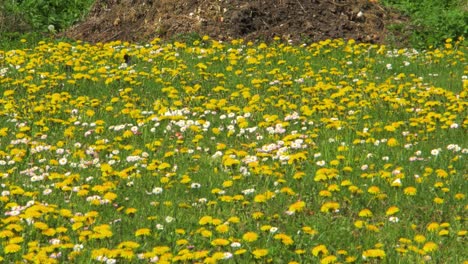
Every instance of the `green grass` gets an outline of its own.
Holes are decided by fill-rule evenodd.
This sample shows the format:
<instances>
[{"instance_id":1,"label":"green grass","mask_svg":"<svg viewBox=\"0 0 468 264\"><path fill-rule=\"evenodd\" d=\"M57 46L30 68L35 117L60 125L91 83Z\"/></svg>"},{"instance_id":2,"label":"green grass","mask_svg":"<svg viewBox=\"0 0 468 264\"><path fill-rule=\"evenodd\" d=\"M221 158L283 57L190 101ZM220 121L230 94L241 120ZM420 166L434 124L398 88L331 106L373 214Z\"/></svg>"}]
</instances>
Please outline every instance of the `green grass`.
<instances>
[{"instance_id":1,"label":"green grass","mask_svg":"<svg viewBox=\"0 0 468 264\"><path fill-rule=\"evenodd\" d=\"M205 38L194 43L162 43L156 40L147 44L135 45L116 42L100 45L58 42L21 43L22 48L1 51L0 166L1 184L0 259L7 263L16 261L93 263L100 262L146 262L157 257L160 261L245 263L270 261L276 263L331 263L335 261L365 263L412 263L429 260L435 263L463 263L466 259L466 171L467 139L467 48L462 42L448 41L445 48L420 52L408 49L388 50L383 46L331 40L304 46L292 46L276 42L268 45L241 42L222 43ZM123 54L129 54L132 65L123 65Z\"/></svg>"}]
</instances>

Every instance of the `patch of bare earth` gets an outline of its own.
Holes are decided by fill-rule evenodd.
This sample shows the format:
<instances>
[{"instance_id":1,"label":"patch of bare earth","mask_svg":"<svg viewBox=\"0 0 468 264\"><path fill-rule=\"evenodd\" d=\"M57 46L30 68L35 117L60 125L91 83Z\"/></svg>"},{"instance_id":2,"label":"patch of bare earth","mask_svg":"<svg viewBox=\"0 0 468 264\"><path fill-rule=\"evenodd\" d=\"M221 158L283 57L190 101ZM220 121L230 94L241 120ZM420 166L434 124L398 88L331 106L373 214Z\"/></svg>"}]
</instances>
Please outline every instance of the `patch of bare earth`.
<instances>
[{"instance_id":1,"label":"patch of bare earth","mask_svg":"<svg viewBox=\"0 0 468 264\"><path fill-rule=\"evenodd\" d=\"M213 38L223 40L242 38L249 40L263 40L267 41L277 36L285 40L300 41L316 41L333 38L354 39L361 42L382 43L386 40L389 25L397 23L405 23L406 19L394 11L384 7L375 0L254 0L248 1L232 0L97 0L86 20L67 31L64 35L70 38L93 42L106 42L116 40L135 42L146 41L157 37L165 39L173 38L179 35L190 33L196 33L200 35L208 35Z\"/></svg>"}]
</instances>

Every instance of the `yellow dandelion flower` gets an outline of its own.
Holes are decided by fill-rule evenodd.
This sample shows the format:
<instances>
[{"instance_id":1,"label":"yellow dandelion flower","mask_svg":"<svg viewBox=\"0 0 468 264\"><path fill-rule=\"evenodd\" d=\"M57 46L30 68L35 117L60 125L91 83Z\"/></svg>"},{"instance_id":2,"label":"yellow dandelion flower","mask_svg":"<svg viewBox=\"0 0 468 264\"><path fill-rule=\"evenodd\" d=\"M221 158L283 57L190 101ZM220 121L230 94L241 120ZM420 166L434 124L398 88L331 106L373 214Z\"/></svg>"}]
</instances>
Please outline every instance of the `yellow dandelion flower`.
<instances>
[{"instance_id":1,"label":"yellow dandelion flower","mask_svg":"<svg viewBox=\"0 0 468 264\"><path fill-rule=\"evenodd\" d=\"M404 194L409 196L413 196L416 195L417 191L418 190L414 187L410 186L411 187L406 187L404 190Z\"/></svg>"},{"instance_id":2,"label":"yellow dandelion flower","mask_svg":"<svg viewBox=\"0 0 468 264\"><path fill-rule=\"evenodd\" d=\"M215 226L217 226L223 223L223 221L221 219L215 218L212 220L212 224Z\"/></svg>"},{"instance_id":3,"label":"yellow dandelion flower","mask_svg":"<svg viewBox=\"0 0 468 264\"><path fill-rule=\"evenodd\" d=\"M398 146L399 144L398 140L394 138L390 138L389 140L388 138L387 145L387 146L392 147Z\"/></svg>"},{"instance_id":4,"label":"yellow dandelion flower","mask_svg":"<svg viewBox=\"0 0 468 264\"><path fill-rule=\"evenodd\" d=\"M104 225L95 226L93 229L94 233L95 232L97 233L93 234L95 238L101 239L100 238L112 237L113 234L111 230L110 225L106 224L102 224Z\"/></svg>"},{"instance_id":5,"label":"yellow dandelion flower","mask_svg":"<svg viewBox=\"0 0 468 264\"><path fill-rule=\"evenodd\" d=\"M218 263L217 261L225 258L225 252L214 252L211 257L211 258L213 261L214 262L209 262L207 257L206 259L205 257L204 263L211 263L215 264Z\"/></svg>"},{"instance_id":6,"label":"yellow dandelion flower","mask_svg":"<svg viewBox=\"0 0 468 264\"><path fill-rule=\"evenodd\" d=\"M212 128L212 132L216 135L219 135L221 132L222 131L218 128Z\"/></svg>"},{"instance_id":7,"label":"yellow dandelion flower","mask_svg":"<svg viewBox=\"0 0 468 264\"><path fill-rule=\"evenodd\" d=\"M401 187L402 185L402 183L400 178L396 178L396 179L392 181L391 186L394 187Z\"/></svg>"},{"instance_id":8,"label":"yellow dandelion flower","mask_svg":"<svg viewBox=\"0 0 468 264\"><path fill-rule=\"evenodd\" d=\"M426 241L426 237L422 235L417 235L414 237L414 241L418 243L424 243Z\"/></svg>"},{"instance_id":9,"label":"yellow dandelion flower","mask_svg":"<svg viewBox=\"0 0 468 264\"><path fill-rule=\"evenodd\" d=\"M444 199L437 197L433 199L434 203L439 204L443 204L444 203Z\"/></svg>"},{"instance_id":10,"label":"yellow dandelion flower","mask_svg":"<svg viewBox=\"0 0 468 264\"><path fill-rule=\"evenodd\" d=\"M151 230L148 228L142 228L135 231L135 236L139 237L140 236L149 236L151 234Z\"/></svg>"},{"instance_id":11,"label":"yellow dandelion flower","mask_svg":"<svg viewBox=\"0 0 468 264\"><path fill-rule=\"evenodd\" d=\"M296 249L294 252L299 255L302 255L306 253L306 250L300 249Z\"/></svg>"},{"instance_id":12,"label":"yellow dandelion flower","mask_svg":"<svg viewBox=\"0 0 468 264\"><path fill-rule=\"evenodd\" d=\"M358 215L361 217L372 217L373 215L373 214L370 210L366 208L366 209L361 210Z\"/></svg>"},{"instance_id":13,"label":"yellow dandelion flower","mask_svg":"<svg viewBox=\"0 0 468 264\"><path fill-rule=\"evenodd\" d=\"M292 196L296 194L291 188L287 187L282 187L284 188L281 188L280 192L283 193L288 194L286 195L290 195Z\"/></svg>"},{"instance_id":14,"label":"yellow dandelion flower","mask_svg":"<svg viewBox=\"0 0 468 264\"><path fill-rule=\"evenodd\" d=\"M232 158L227 157L227 158L223 160L223 165L227 167L230 167L231 166L240 164L240 161Z\"/></svg>"},{"instance_id":15,"label":"yellow dandelion flower","mask_svg":"<svg viewBox=\"0 0 468 264\"><path fill-rule=\"evenodd\" d=\"M436 172L437 177L442 178L446 178L450 175L444 170L442 169L438 169L434 172Z\"/></svg>"},{"instance_id":16,"label":"yellow dandelion flower","mask_svg":"<svg viewBox=\"0 0 468 264\"><path fill-rule=\"evenodd\" d=\"M294 179L298 180L303 178L306 174L303 172L299 172L301 171L297 172L293 175L293 179Z\"/></svg>"},{"instance_id":17,"label":"yellow dandelion flower","mask_svg":"<svg viewBox=\"0 0 468 264\"><path fill-rule=\"evenodd\" d=\"M134 258L135 258L135 253L131 250L127 250L129 249L120 251L120 257L124 258L122 259L130 260Z\"/></svg>"},{"instance_id":18,"label":"yellow dandelion flower","mask_svg":"<svg viewBox=\"0 0 468 264\"><path fill-rule=\"evenodd\" d=\"M254 198L254 201L257 203L262 203L267 201L267 197L265 195L261 194L258 195L257 194Z\"/></svg>"},{"instance_id":19,"label":"yellow dandelion flower","mask_svg":"<svg viewBox=\"0 0 468 264\"><path fill-rule=\"evenodd\" d=\"M190 183L192 181L190 177L187 175L183 175L181 181L180 179L180 183L185 184Z\"/></svg>"},{"instance_id":20,"label":"yellow dandelion flower","mask_svg":"<svg viewBox=\"0 0 468 264\"><path fill-rule=\"evenodd\" d=\"M339 209L340 207L339 203L335 202L325 202L321 207L320 211L326 213L331 211L335 211Z\"/></svg>"},{"instance_id":21,"label":"yellow dandelion flower","mask_svg":"<svg viewBox=\"0 0 468 264\"><path fill-rule=\"evenodd\" d=\"M269 252L268 249L256 249L251 253L253 254L255 259L259 259L266 256Z\"/></svg>"},{"instance_id":22,"label":"yellow dandelion flower","mask_svg":"<svg viewBox=\"0 0 468 264\"><path fill-rule=\"evenodd\" d=\"M3 95L4 97L8 97L12 95L14 95L15 91L13 90L7 90L5 91L4 91Z\"/></svg>"},{"instance_id":23,"label":"yellow dandelion flower","mask_svg":"<svg viewBox=\"0 0 468 264\"><path fill-rule=\"evenodd\" d=\"M396 131L396 127L391 125L388 125L384 127L385 130L389 132L393 132Z\"/></svg>"},{"instance_id":24,"label":"yellow dandelion flower","mask_svg":"<svg viewBox=\"0 0 468 264\"><path fill-rule=\"evenodd\" d=\"M268 231L273 227L270 225L264 225L260 227L260 230L263 231Z\"/></svg>"},{"instance_id":25,"label":"yellow dandelion flower","mask_svg":"<svg viewBox=\"0 0 468 264\"><path fill-rule=\"evenodd\" d=\"M42 230L47 230L49 228L47 224L42 222L36 222L33 224L35 228Z\"/></svg>"},{"instance_id":26,"label":"yellow dandelion flower","mask_svg":"<svg viewBox=\"0 0 468 264\"><path fill-rule=\"evenodd\" d=\"M204 216L199 220L199 224L202 225L211 224L213 220L214 219L210 216Z\"/></svg>"},{"instance_id":27,"label":"yellow dandelion flower","mask_svg":"<svg viewBox=\"0 0 468 264\"><path fill-rule=\"evenodd\" d=\"M74 131L77 129L74 127L69 127L63 131L65 132L63 133L65 138L73 138L74 136Z\"/></svg>"},{"instance_id":28,"label":"yellow dandelion flower","mask_svg":"<svg viewBox=\"0 0 468 264\"><path fill-rule=\"evenodd\" d=\"M225 233L229 231L229 226L224 224L216 226L216 231L220 233Z\"/></svg>"},{"instance_id":29,"label":"yellow dandelion flower","mask_svg":"<svg viewBox=\"0 0 468 264\"><path fill-rule=\"evenodd\" d=\"M128 208L125 210L125 214L130 215L134 214L138 211L137 210L136 208Z\"/></svg>"},{"instance_id":30,"label":"yellow dandelion flower","mask_svg":"<svg viewBox=\"0 0 468 264\"><path fill-rule=\"evenodd\" d=\"M444 222L445 223L441 223L440 226L440 227L445 228L449 228L450 227L450 223Z\"/></svg>"},{"instance_id":31,"label":"yellow dandelion flower","mask_svg":"<svg viewBox=\"0 0 468 264\"><path fill-rule=\"evenodd\" d=\"M222 150L226 149L227 145L222 143L217 143L216 146L217 151L218 150Z\"/></svg>"},{"instance_id":32,"label":"yellow dandelion flower","mask_svg":"<svg viewBox=\"0 0 468 264\"><path fill-rule=\"evenodd\" d=\"M406 238L400 238L398 241L403 244L411 244L412 242L410 239Z\"/></svg>"},{"instance_id":33,"label":"yellow dandelion flower","mask_svg":"<svg viewBox=\"0 0 468 264\"><path fill-rule=\"evenodd\" d=\"M352 185L352 182L349 180L343 180L340 185L343 186L348 186Z\"/></svg>"},{"instance_id":34,"label":"yellow dandelion flower","mask_svg":"<svg viewBox=\"0 0 468 264\"><path fill-rule=\"evenodd\" d=\"M312 228L308 226L304 226L303 228L302 226L302 231L307 234L311 235L315 235L319 233L318 232Z\"/></svg>"},{"instance_id":35,"label":"yellow dandelion flower","mask_svg":"<svg viewBox=\"0 0 468 264\"><path fill-rule=\"evenodd\" d=\"M285 245L290 245L294 244L294 240L289 236L285 234L278 234L274 236L275 239L280 240L281 240L281 242Z\"/></svg>"},{"instance_id":36,"label":"yellow dandelion flower","mask_svg":"<svg viewBox=\"0 0 468 264\"><path fill-rule=\"evenodd\" d=\"M13 232L10 230L3 230L1 231L0 232L0 238L4 238L13 237L15 235L14 232Z\"/></svg>"},{"instance_id":37,"label":"yellow dandelion flower","mask_svg":"<svg viewBox=\"0 0 468 264\"><path fill-rule=\"evenodd\" d=\"M368 188L368 193L373 194L379 194L380 192L380 188L376 186L372 186Z\"/></svg>"},{"instance_id":38,"label":"yellow dandelion flower","mask_svg":"<svg viewBox=\"0 0 468 264\"><path fill-rule=\"evenodd\" d=\"M170 251L170 248L166 246L157 246L159 247L154 247L152 250L153 253L157 255L162 255Z\"/></svg>"},{"instance_id":39,"label":"yellow dandelion flower","mask_svg":"<svg viewBox=\"0 0 468 264\"><path fill-rule=\"evenodd\" d=\"M337 254L340 255L348 255L348 252L345 250L341 249L337 251Z\"/></svg>"},{"instance_id":40,"label":"yellow dandelion flower","mask_svg":"<svg viewBox=\"0 0 468 264\"><path fill-rule=\"evenodd\" d=\"M428 241L430 242L425 243L422 249L423 249L424 252L429 252L436 251L438 249L438 245L435 243L431 241Z\"/></svg>"},{"instance_id":41,"label":"yellow dandelion flower","mask_svg":"<svg viewBox=\"0 0 468 264\"><path fill-rule=\"evenodd\" d=\"M253 213L252 214L252 218L255 219L259 219L263 217L264 215L264 213L260 212L255 212Z\"/></svg>"},{"instance_id":42,"label":"yellow dandelion flower","mask_svg":"<svg viewBox=\"0 0 468 264\"><path fill-rule=\"evenodd\" d=\"M51 228L49 228L47 229L42 231L41 233L45 235L45 236L49 236L49 237L53 236L57 233L55 229Z\"/></svg>"},{"instance_id":43,"label":"yellow dandelion flower","mask_svg":"<svg viewBox=\"0 0 468 264\"><path fill-rule=\"evenodd\" d=\"M330 256L327 256L323 258L320 260L320 264L326 264L335 263L337 261L337 257L333 255L328 255Z\"/></svg>"},{"instance_id":44,"label":"yellow dandelion flower","mask_svg":"<svg viewBox=\"0 0 468 264\"><path fill-rule=\"evenodd\" d=\"M189 244L189 241L185 239L180 239L176 241L176 245L180 246Z\"/></svg>"},{"instance_id":45,"label":"yellow dandelion flower","mask_svg":"<svg viewBox=\"0 0 468 264\"><path fill-rule=\"evenodd\" d=\"M22 247L20 245L14 244L7 244L9 245L5 246L4 251L5 254L9 254L18 252Z\"/></svg>"},{"instance_id":46,"label":"yellow dandelion flower","mask_svg":"<svg viewBox=\"0 0 468 264\"><path fill-rule=\"evenodd\" d=\"M427 227L426 229L429 231L435 231L439 229L440 225L438 223L434 222L432 223L430 223Z\"/></svg>"},{"instance_id":47,"label":"yellow dandelion flower","mask_svg":"<svg viewBox=\"0 0 468 264\"><path fill-rule=\"evenodd\" d=\"M324 197L331 197L332 195L332 193L330 191L326 190L322 190L319 192L319 196Z\"/></svg>"},{"instance_id":48,"label":"yellow dandelion flower","mask_svg":"<svg viewBox=\"0 0 468 264\"><path fill-rule=\"evenodd\" d=\"M244 234L242 238L244 239L242 240L249 242L253 242L257 240L258 238L258 234L254 232L248 232Z\"/></svg>"},{"instance_id":49,"label":"yellow dandelion flower","mask_svg":"<svg viewBox=\"0 0 468 264\"><path fill-rule=\"evenodd\" d=\"M130 241L126 241L119 243L117 246L118 249L134 249L140 247L140 244L136 242Z\"/></svg>"},{"instance_id":50,"label":"yellow dandelion flower","mask_svg":"<svg viewBox=\"0 0 468 264\"><path fill-rule=\"evenodd\" d=\"M0 131L0 137L4 137L8 135L8 130L10 129L6 128L1 128Z\"/></svg>"},{"instance_id":51,"label":"yellow dandelion flower","mask_svg":"<svg viewBox=\"0 0 468 264\"><path fill-rule=\"evenodd\" d=\"M315 246L311 251L314 256L317 256L322 255L326 256L330 253L329 252L326 246L322 244L321 245Z\"/></svg>"},{"instance_id":52,"label":"yellow dandelion flower","mask_svg":"<svg viewBox=\"0 0 468 264\"><path fill-rule=\"evenodd\" d=\"M288 210L292 212L299 212L303 211L303 209L305 206L306 205L304 201L298 201L293 204L289 206Z\"/></svg>"},{"instance_id":53,"label":"yellow dandelion flower","mask_svg":"<svg viewBox=\"0 0 468 264\"><path fill-rule=\"evenodd\" d=\"M83 220L79 221L81 222L75 222L72 226L72 230L73 230L75 231L84 226L84 223L80 221L85 221Z\"/></svg>"},{"instance_id":54,"label":"yellow dandelion flower","mask_svg":"<svg viewBox=\"0 0 468 264\"><path fill-rule=\"evenodd\" d=\"M111 201L115 200L117 198L117 194L116 194L112 192L108 192L103 196L103 200L104 199Z\"/></svg>"},{"instance_id":55,"label":"yellow dandelion flower","mask_svg":"<svg viewBox=\"0 0 468 264\"><path fill-rule=\"evenodd\" d=\"M185 235L186 233L187 232L183 229L179 229L181 228L177 229L176 228L175 233L181 235Z\"/></svg>"},{"instance_id":56,"label":"yellow dandelion flower","mask_svg":"<svg viewBox=\"0 0 468 264\"><path fill-rule=\"evenodd\" d=\"M24 228L20 225L16 224L10 224L5 228L8 230L13 230L17 232L21 232Z\"/></svg>"},{"instance_id":57,"label":"yellow dandelion flower","mask_svg":"<svg viewBox=\"0 0 468 264\"><path fill-rule=\"evenodd\" d=\"M441 230L440 230L438 234L440 236L445 236L449 235L449 230L445 229Z\"/></svg>"},{"instance_id":58,"label":"yellow dandelion flower","mask_svg":"<svg viewBox=\"0 0 468 264\"><path fill-rule=\"evenodd\" d=\"M388 208L386 212L387 217L388 216L393 215L398 212L399 212L399 208L395 206L392 206Z\"/></svg>"},{"instance_id":59,"label":"yellow dandelion flower","mask_svg":"<svg viewBox=\"0 0 468 264\"><path fill-rule=\"evenodd\" d=\"M211 245L216 246L226 246L230 244L230 241L226 239L218 238L219 239L214 239L211 243Z\"/></svg>"},{"instance_id":60,"label":"yellow dandelion flower","mask_svg":"<svg viewBox=\"0 0 468 264\"><path fill-rule=\"evenodd\" d=\"M378 227L377 226L372 224L368 224L366 227L367 230L375 232L379 232L380 231Z\"/></svg>"},{"instance_id":61,"label":"yellow dandelion flower","mask_svg":"<svg viewBox=\"0 0 468 264\"><path fill-rule=\"evenodd\" d=\"M91 117L95 115L95 111L90 109L88 109L85 113L87 116Z\"/></svg>"},{"instance_id":62,"label":"yellow dandelion flower","mask_svg":"<svg viewBox=\"0 0 468 264\"><path fill-rule=\"evenodd\" d=\"M10 239L8 243L9 244L18 244L23 242L24 240L24 238L22 237L14 237Z\"/></svg>"},{"instance_id":63,"label":"yellow dandelion flower","mask_svg":"<svg viewBox=\"0 0 468 264\"><path fill-rule=\"evenodd\" d=\"M231 180L226 180L228 181L224 181L222 185L223 187L227 188L232 186L233 185L233 181Z\"/></svg>"},{"instance_id":64,"label":"yellow dandelion flower","mask_svg":"<svg viewBox=\"0 0 468 264\"><path fill-rule=\"evenodd\" d=\"M57 233L66 233L68 230L68 228L61 226L62 227L57 227L56 230Z\"/></svg>"},{"instance_id":65,"label":"yellow dandelion flower","mask_svg":"<svg viewBox=\"0 0 468 264\"><path fill-rule=\"evenodd\" d=\"M352 185L348 187L348 189L351 193L356 194L360 194L364 192L359 188L359 187Z\"/></svg>"},{"instance_id":66,"label":"yellow dandelion flower","mask_svg":"<svg viewBox=\"0 0 468 264\"><path fill-rule=\"evenodd\" d=\"M212 232L208 230L205 229L201 231L201 235L204 237L208 237L207 238L212 236Z\"/></svg>"},{"instance_id":67,"label":"yellow dandelion flower","mask_svg":"<svg viewBox=\"0 0 468 264\"><path fill-rule=\"evenodd\" d=\"M327 188L328 191L332 192L336 192L340 191L339 185L335 184L330 184Z\"/></svg>"},{"instance_id":68,"label":"yellow dandelion flower","mask_svg":"<svg viewBox=\"0 0 468 264\"><path fill-rule=\"evenodd\" d=\"M237 250L233 253L236 255L241 255L247 252L247 250L245 249L241 249Z\"/></svg>"},{"instance_id":69,"label":"yellow dandelion flower","mask_svg":"<svg viewBox=\"0 0 468 264\"><path fill-rule=\"evenodd\" d=\"M238 217L237 217L233 216L235 217L230 217L228 220L228 222L233 223L239 223L240 222L240 218Z\"/></svg>"},{"instance_id":70,"label":"yellow dandelion flower","mask_svg":"<svg viewBox=\"0 0 468 264\"><path fill-rule=\"evenodd\" d=\"M386 257L386 254L384 250L380 249L370 249L363 252L363 257L366 258L382 258Z\"/></svg>"}]
</instances>

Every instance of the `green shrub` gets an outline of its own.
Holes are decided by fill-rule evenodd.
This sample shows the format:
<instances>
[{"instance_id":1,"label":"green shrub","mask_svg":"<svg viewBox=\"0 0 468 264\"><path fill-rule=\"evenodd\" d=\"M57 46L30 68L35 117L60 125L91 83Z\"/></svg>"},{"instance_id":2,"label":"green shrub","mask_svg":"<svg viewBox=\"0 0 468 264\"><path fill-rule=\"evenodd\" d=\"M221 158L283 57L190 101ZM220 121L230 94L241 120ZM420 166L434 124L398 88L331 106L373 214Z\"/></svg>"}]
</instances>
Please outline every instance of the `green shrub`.
<instances>
[{"instance_id":1,"label":"green shrub","mask_svg":"<svg viewBox=\"0 0 468 264\"><path fill-rule=\"evenodd\" d=\"M51 31L60 31L70 26L77 21L83 18L95 0L6 0L0 5L1 16L7 17L10 19L14 19L28 26L19 28L17 23L12 23L5 28L0 28L4 32L24 32L28 30L32 30L40 32Z\"/></svg>"},{"instance_id":2,"label":"green shrub","mask_svg":"<svg viewBox=\"0 0 468 264\"><path fill-rule=\"evenodd\" d=\"M409 44L418 48L425 48L431 46L441 46L447 38L452 38L465 37L468 33L468 6L462 4L464 0L423 0L419 1L403 0L383 0L384 4L394 7L411 17L411 24L407 27L396 27L393 29L409 35Z\"/></svg>"}]
</instances>

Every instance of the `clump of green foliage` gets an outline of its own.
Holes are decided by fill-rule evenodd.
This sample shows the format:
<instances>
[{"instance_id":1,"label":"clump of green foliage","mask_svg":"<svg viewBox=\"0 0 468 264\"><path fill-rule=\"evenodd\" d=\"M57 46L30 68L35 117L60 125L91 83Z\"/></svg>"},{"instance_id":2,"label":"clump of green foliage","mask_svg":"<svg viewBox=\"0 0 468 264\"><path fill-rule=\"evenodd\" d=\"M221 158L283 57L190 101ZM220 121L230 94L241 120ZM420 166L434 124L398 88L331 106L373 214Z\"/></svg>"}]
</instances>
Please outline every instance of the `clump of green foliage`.
<instances>
[{"instance_id":1,"label":"clump of green foliage","mask_svg":"<svg viewBox=\"0 0 468 264\"><path fill-rule=\"evenodd\" d=\"M443 45L445 40L449 38L453 39L467 36L468 32L468 3L462 0L423 0L419 1L403 0L383 0L382 3L397 9L409 16L411 20L411 24L407 26L396 26L392 28L402 34L409 34L408 40L410 45L417 48L426 48L432 46L439 46Z\"/></svg>"},{"instance_id":2,"label":"clump of green foliage","mask_svg":"<svg viewBox=\"0 0 468 264\"><path fill-rule=\"evenodd\" d=\"M0 20L6 23L1 23L0 32L7 33L15 32L22 33L33 31L39 33L50 31L60 31L69 27L78 20L82 19L89 10L95 0L8 0L0 3Z\"/></svg>"}]
</instances>

